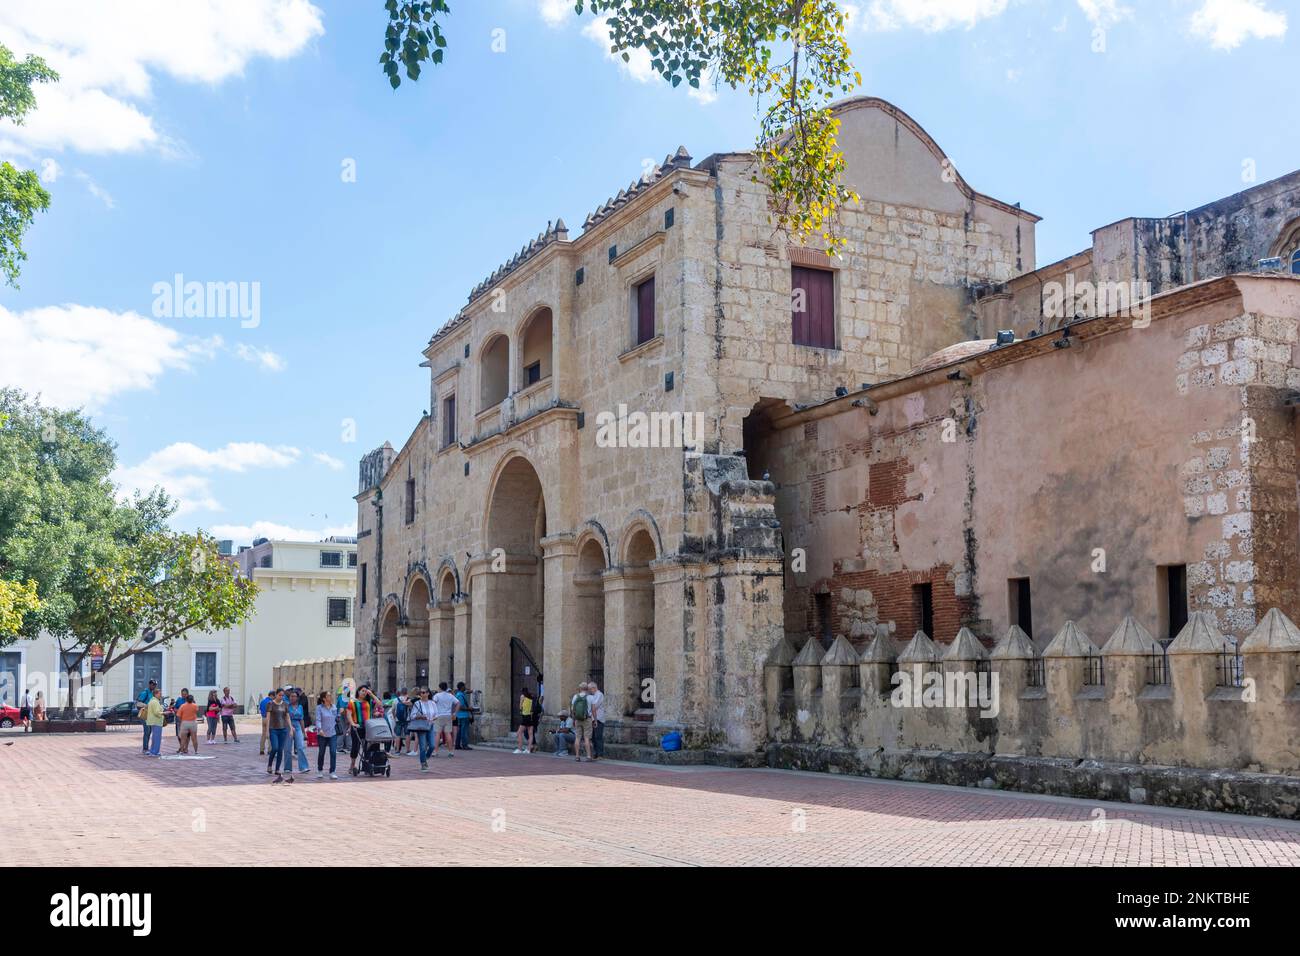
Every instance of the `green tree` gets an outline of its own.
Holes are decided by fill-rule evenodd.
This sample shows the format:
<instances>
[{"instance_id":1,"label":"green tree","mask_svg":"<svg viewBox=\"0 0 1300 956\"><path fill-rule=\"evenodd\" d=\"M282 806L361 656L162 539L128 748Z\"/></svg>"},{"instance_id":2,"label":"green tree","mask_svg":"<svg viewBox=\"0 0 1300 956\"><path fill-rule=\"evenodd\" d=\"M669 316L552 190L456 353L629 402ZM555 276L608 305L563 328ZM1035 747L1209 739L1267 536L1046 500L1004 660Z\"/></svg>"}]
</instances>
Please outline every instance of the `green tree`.
<instances>
[{"instance_id":1,"label":"green tree","mask_svg":"<svg viewBox=\"0 0 1300 956\"><path fill-rule=\"evenodd\" d=\"M837 144L838 122L829 109L832 100L862 84L845 37L845 15L836 0L575 0L575 12L608 15L612 50L627 60L633 49L649 52L653 68L676 88L682 81L697 89L703 81L745 90L758 102L760 113L754 181L766 183L772 198L770 217L777 227L801 243L820 236L828 255L836 255L846 242L833 231L840 207L859 201L856 192L842 182L845 163ZM388 21L380 64L394 90L400 86L403 76L418 81L424 63L442 64L447 43L441 21L451 12L445 0L387 0Z\"/></svg>"},{"instance_id":2,"label":"green tree","mask_svg":"<svg viewBox=\"0 0 1300 956\"><path fill-rule=\"evenodd\" d=\"M22 239L37 213L49 209L50 195L40 184L36 173L30 170L20 170L6 161L0 164L0 268L8 285L17 288L22 262L28 258L22 246ZM0 119L8 119L20 126L35 104L34 84L57 81L60 76L39 57L30 54L22 61L17 60L9 49L0 44Z\"/></svg>"},{"instance_id":3,"label":"green tree","mask_svg":"<svg viewBox=\"0 0 1300 956\"><path fill-rule=\"evenodd\" d=\"M252 580L239 576L235 566L221 557L216 540L200 531L193 534L150 531L126 548L118 549L114 563L88 568L70 624L69 636L59 647L77 658L97 645L104 653L99 676L142 651L159 649L182 637L235 627L253 613L258 589ZM73 706L73 690L69 681L69 707Z\"/></svg>"},{"instance_id":4,"label":"green tree","mask_svg":"<svg viewBox=\"0 0 1300 956\"><path fill-rule=\"evenodd\" d=\"M16 634L21 629L25 614L40 610L40 602L36 592L35 581L15 582L0 579L0 634Z\"/></svg>"}]
</instances>

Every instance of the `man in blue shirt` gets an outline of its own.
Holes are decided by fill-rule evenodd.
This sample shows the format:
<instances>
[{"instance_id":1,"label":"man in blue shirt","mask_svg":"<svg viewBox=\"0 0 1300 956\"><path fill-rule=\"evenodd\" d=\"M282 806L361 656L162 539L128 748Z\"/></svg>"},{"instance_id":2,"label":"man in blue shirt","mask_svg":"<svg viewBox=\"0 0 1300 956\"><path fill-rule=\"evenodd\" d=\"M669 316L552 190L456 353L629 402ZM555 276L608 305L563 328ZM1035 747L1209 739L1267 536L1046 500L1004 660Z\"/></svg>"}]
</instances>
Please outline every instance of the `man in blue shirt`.
<instances>
[{"instance_id":1,"label":"man in blue shirt","mask_svg":"<svg viewBox=\"0 0 1300 956\"><path fill-rule=\"evenodd\" d=\"M268 708L272 701L272 692L268 691L259 703L259 710L261 718L261 734L259 754L265 755L269 736L268 727Z\"/></svg>"},{"instance_id":2,"label":"man in blue shirt","mask_svg":"<svg viewBox=\"0 0 1300 956\"><path fill-rule=\"evenodd\" d=\"M149 700L151 700L157 684L156 680L150 679L146 689L142 690L136 699L141 708L147 708ZM144 731L143 738L143 752L148 754L150 743L150 729L148 724L144 722L143 712L141 712L140 717Z\"/></svg>"}]
</instances>

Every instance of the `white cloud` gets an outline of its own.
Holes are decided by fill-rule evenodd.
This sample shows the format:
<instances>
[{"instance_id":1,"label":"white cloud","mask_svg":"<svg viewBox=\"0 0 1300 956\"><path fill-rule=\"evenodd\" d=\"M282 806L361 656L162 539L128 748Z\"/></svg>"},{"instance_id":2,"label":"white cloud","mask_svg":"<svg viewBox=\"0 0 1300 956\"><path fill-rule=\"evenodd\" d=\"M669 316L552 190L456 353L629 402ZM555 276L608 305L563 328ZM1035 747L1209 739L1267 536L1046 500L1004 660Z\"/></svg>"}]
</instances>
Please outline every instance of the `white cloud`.
<instances>
[{"instance_id":1,"label":"white cloud","mask_svg":"<svg viewBox=\"0 0 1300 956\"><path fill-rule=\"evenodd\" d=\"M185 82L215 84L241 74L247 63L256 57L291 58L323 32L322 12L308 0L116 0L112 3L86 3L75 0L7 0L0 8L0 41L20 56L35 52L61 74L61 81L37 87L37 107L22 126L0 123L0 149L26 154L39 150L59 151L68 147L97 154L169 148L171 142L148 111L155 77L165 76Z\"/></svg>"},{"instance_id":2,"label":"white cloud","mask_svg":"<svg viewBox=\"0 0 1300 956\"><path fill-rule=\"evenodd\" d=\"M542 18L549 26L556 27L561 25L566 21L574 16L575 6L572 0L538 0L538 11Z\"/></svg>"},{"instance_id":3,"label":"white cloud","mask_svg":"<svg viewBox=\"0 0 1300 956\"><path fill-rule=\"evenodd\" d=\"M269 521L262 520L246 525L224 524L211 526L208 531L219 539L228 539L240 543L246 543L260 537L277 540L317 542L331 536L355 536L356 532L355 522L316 529L297 528Z\"/></svg>"},{"instance_id":4,"label":"white cloud","mask_svg":"<svg viewBox=\"0 0 1300 956\"><path fill-rule=\"evenodd\" d=\"M884 31L907 27L920 29L927 32L935 32L957 27L972 28L980 21L1001 15L1007 9L1010 0L873 0L865 9L851 4L846 9L850 16L850 23L866 29Z\"/></svg>"},{"instance_id":5,"label":"white cloud","mask_svg":"<svg viewBox=\"0 0 1300 956\"><path fill-rule=\"evenodd\" d=\"M60 165L52 158L48 158L41 159L39 176L42 181L47 184L54 184L62 171Z\"/></svg>"},{"instance_id":6,"label":"white cloud","mask_svg":"<svg viewBox=\"0 0 1300 956\"><path fill-rule=\"evenodd\" d=\"M259 348L240 343L233 353L241 360L257 365L265 371L278 372L286 368L287 364L283 358L272 350Z\"/></svg>"},{"instance_id":7,"label":"white cloud","mask_svg":"<svg viewBox=\"0 0 1300 956\"><path fill-rule=\"evenodd\" d=\"M1212 47L1221 50L1232 50L1251 38L1280 38L1286 35L1288 23L1286 13L1267 9L1262 0L1206 0L1191 18L1190 28L1193 35L1209 41Z\"/></svg>"},{"instance_id":8,"label":"white cloud","mask_svg":"<svg viewBox=\"0 0 1300 956\"><path fill-rule=\"evenodd\" d=\"M208 450L188 442L177 442L152 453L137 465L117 468L110 478L118 485L120 498L127 498L134 491L146 492L158 485L162 487L178 502L177 517L199 510L220 511L222 507L213 490L212 474L217 473L244 473L251 470L284 468L295 464L301 459L301 451L291 446L271 446L256 442L229 443L218 449Z\"/></svg>"},{"instance_id":9,"label":"white cloud","mask_svg":"<svg viewBox=\"0 0 1300 956\"><path fill-rule=\"evenodd\" d=\"M88 174L80 170L74 171L74 176L85 185L88 192L103 203L107 209L113 209L117 206L111 194L97 184Z\"/></svg>"},{"instance_id":10,"label":"white cloud","mask_svg":"<svg viewBox=\"0 0 1300 956\"><path fill-rule=\"evenodd\" d=\"M323 452L314 452L312 456L314 460L329 467L331 470L338 471L344 469L344 464L340 459Z\"/></svg>"},{"instance_id":11,"label":"white cloud","mask_svg":"<svg viewBox=\"0 0 1300 956\"><path fill-rule=\"evenodd\" d=\"M1132 8L1122 6L1118 0L1077 0L1078 6L1093 26L1102 29L1108 29L1123 20L1131 18L1133 12Z\"/></svg>"},{"instance_id":12,"label":"white cloud","mask_svg":"<svg viewBox=\"0 0 1300 956\"><path fill-rule=\"evenodd\" d=\"M607 59L618 64L625 73L638 82L647 83L660 79L659 74L653 68L650 55L646 50L638 48L627 51L628 60L624 62L622 53L613 52L608 23L609 19L608 14L586 21L582 29L582 33L603 49Z\"/></svg>"},{"instance_id":13,"label":"white cloud","mask_svg":"<svg viewBox=\"0 0 1300 956\"><path fill-rule=\"evenodd\" d=\"M211 339L192 342L176 330L131 312L116 312L101 308L69 304L12 312L0 305L0 382L42 395L47 403L65 407L86 406L94 411L119 393L153 387L160 376L169 369L190 369L193 359L212 355Z\"/></svg>"}]
</instances>

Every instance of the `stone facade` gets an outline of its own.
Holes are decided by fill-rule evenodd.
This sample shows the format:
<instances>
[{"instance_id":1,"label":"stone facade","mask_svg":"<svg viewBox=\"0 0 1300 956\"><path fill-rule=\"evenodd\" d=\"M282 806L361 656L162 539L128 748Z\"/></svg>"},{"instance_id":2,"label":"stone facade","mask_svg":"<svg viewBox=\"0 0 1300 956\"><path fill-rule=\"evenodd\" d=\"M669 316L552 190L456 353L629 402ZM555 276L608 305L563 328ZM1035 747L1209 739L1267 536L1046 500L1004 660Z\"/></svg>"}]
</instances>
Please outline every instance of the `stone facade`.
<instances>
[{"instance_id":1,"label":"stone facade","mask_svg":"<svg viewBox=\"0 0 1300 956\"><path fill-rule=\"evenodd\" d=\"M558 220L472 291L467 305L429 340L430 410L398 451L386 444L363 459L357 504L362 587L355 616L357 677L390 687L463 680L483 697L482 733L506 731L519 691L545 677L547 714L563 707L579 681L595 676L610 697L610 740L636 743L682 728L692 746L746 752L805 734L773 709L804 680L852 698L873 652L886 664L923 628L933 654L982 652L1012 625L1024 623L1039 653L1066 619L1099 633L1120 609L1164 639L1179 631L1184 610L1168 602L1184 574L1187 607L1232 642L1253 632L1268 607L1297 616L1296 430L1288 396L1300 381L1295 349L1300 283L1278 274L1213 278L1187 285L1171 270L1140 322L1106 313L1055 330L1016 311L1034 274L1034 215L971 190L927 133L894 106L864 97L838 106L848 177L863 201L843 214L844 258L790 245L774 232L747 153L721 153L694 163L683 148L588 217L577 239ZM832 272L834 348L795 344L791 311L794 267ZM828 735L867 747L871 735L842 737L856 718L821 707ZM1092 253L1057 264L1055 275L1093 275ZM1021 326L1025 339L1002 344L980 336ZM973 725L962 746L981 748L989 731ZM653 323L638 316L653 278ZM1228 234L1198 213L1199 236ZM671 431L680 422L700 422L687 442ZM646 430L631 421L640 414L668 416ZM1295 194L1270 184L1278 210ZM1209 275L1219 261L1207 252L1196 267ZM773 665L790 669L773 688Z\"/></svg>"}]
</instances>

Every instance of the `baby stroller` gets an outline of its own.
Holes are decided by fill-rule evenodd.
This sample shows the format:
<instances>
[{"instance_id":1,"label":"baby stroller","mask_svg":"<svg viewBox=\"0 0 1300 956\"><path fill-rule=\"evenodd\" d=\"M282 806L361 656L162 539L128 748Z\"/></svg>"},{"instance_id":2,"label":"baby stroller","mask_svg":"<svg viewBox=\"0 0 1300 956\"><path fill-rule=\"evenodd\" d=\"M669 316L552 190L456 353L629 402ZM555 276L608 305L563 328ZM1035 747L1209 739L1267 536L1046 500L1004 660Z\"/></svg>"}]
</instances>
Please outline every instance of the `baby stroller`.
<instances>
[{"instance_id":1,"label":"baby stroller","mask_svg":"<svg viewBox=\"0 0 1300 956\"><path fill-rule=\"evenodd\" d=\"M371 777L377 776L390 777L392 768L389 763L389 756L383 745L391 745L395 738L394 730L386 717L372 718L365 721L365 733L362 743L359 768L354 768L352 772L356 776L363 773Z\"/></svg>"}]
</instances>

